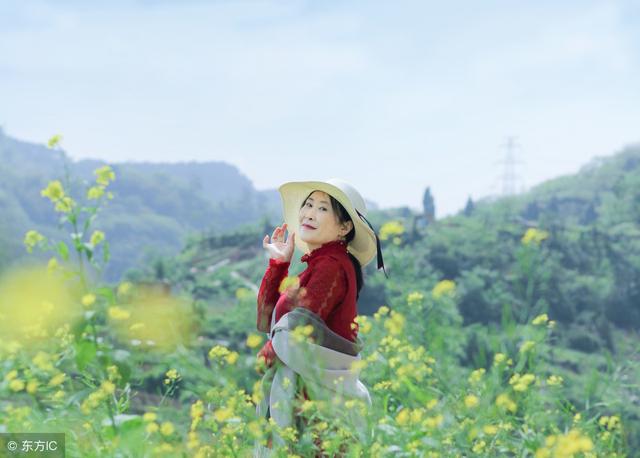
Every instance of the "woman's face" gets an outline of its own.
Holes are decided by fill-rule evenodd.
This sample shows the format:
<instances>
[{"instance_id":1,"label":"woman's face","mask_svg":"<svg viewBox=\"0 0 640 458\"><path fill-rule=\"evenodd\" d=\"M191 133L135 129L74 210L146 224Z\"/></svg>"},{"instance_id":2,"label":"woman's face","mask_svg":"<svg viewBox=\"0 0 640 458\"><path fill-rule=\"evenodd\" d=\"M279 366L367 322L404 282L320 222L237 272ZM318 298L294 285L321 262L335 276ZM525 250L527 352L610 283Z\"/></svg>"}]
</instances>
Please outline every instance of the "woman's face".
<instances>
[{"instance_id":1,"label":"woman's face","mask_svg":"<svg viewBox=\"0 0 640 458\"><path fill-rule=\"evenodd\" d=\"M299 212L299 230L297 236L309 246L310 250L313 250L328 242L336 240L348 234L352 227L352 221L343 224L339 223L337 216L333 210L329 195L321 191L314 191L306 200Z\"/></svg>"}]
</instances>

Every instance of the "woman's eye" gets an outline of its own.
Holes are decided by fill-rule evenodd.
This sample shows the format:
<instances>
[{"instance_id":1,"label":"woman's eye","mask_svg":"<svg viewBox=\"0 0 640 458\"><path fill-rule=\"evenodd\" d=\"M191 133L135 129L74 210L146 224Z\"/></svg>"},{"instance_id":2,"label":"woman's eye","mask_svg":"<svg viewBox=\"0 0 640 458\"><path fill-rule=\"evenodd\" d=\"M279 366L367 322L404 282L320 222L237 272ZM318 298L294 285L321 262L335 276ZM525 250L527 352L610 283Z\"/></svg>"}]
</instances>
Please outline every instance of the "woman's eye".
<instances>
[{"instance_id":1,"label":"woman's eye","mask_svg":"<svg viewBox=\"0 0 640 458\"><path fill-rule=\"evenodd\" d=\"M319 208L325 211L328 210L324 207L321 207Z\"/></svg>"}]
</instances>

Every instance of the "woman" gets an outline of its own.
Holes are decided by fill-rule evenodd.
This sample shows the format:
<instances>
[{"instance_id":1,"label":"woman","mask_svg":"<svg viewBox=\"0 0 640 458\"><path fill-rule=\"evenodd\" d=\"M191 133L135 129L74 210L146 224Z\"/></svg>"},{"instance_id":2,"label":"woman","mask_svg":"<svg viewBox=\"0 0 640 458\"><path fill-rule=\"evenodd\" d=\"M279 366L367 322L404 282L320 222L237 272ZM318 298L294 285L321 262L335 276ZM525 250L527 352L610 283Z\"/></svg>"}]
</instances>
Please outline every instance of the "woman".
<instances>
[{"instance_id":1,"label":"woman","mask_svg":"<svg viewBox=\"0 0 640 458\"><path fill-rule=\"evenodd\" d=\"M298 383L289 383L302 379L302 395L307 398L344 396L371 402L367 389L358 379L358 372L351 369L351 364L358 360L362 344L358 338L357 313L357 299L363 285L362 268L377 255L379 268L384 268L378 237L366 218L366 207L362 198L355 188L342 180L332 179L326 181L296 182L286 183L279 188L282 197L285 223L275 229L271 237L265 236L263 246L271 258L259 290L257 304L257 330L269 333L269 339L257 355L268 368L262 380L263 400L257 409L260 416L271 417L281 427L292 425L295 419L294 404ZM307 263L307 267L299 276L299 284L280 292L280 285L287 276L295 245L304 252L301 261ZM302 343L297 339L291 338L294 327L312 324L311 342ZM277 446L284 443L279 437L273 437Z\"/></svg>"}]
</instances>

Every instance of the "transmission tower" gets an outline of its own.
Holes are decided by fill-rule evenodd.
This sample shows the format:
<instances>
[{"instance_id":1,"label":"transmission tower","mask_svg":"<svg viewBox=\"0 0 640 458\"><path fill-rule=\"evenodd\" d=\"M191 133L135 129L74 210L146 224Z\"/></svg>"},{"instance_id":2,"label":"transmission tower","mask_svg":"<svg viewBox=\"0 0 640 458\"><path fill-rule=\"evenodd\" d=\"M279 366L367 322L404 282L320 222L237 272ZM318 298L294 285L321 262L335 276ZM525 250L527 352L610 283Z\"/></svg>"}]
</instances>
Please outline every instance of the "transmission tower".
<instances>
[{"instance_id":1,"label":"transmission tower","mask_svg":"<svg viewBox=\"0 0 640 458\"><path fill-rule=\"evenodd\" d=\"M520 149L520 146L517 142L515 137L509 136L501 147L505 149L505 157L496 163L504 166L502 176L501 174L502 188L502 195L513 195L519 190L523 190L523 187L518 185L521 178L516 172L516 165L522 164L523 162L516 159L516 150Z\"/></svg>"}]
</instances>

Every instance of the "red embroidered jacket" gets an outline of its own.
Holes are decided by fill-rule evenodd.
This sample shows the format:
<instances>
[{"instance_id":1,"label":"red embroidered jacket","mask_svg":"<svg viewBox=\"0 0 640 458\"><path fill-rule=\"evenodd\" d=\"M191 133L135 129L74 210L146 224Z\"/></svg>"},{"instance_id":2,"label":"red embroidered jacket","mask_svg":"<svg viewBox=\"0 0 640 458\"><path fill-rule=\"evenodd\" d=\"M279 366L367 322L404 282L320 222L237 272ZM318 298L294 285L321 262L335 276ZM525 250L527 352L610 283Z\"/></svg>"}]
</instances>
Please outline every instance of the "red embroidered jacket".
<instances>
[{"instance_id":1,"label":"red embroidered jacket","mask_svg":"<svg viewBox=\"0 0 640 458\"><path fill-rule=\"evenodd\" d=\"M307 267L299 276L299 294L296 295L292 286L280 294L279 289L282 280L287 276L290 263L271 259L260 286L257 299L257 330L264 332L270 331L272 313L275 306L276 322L295 306L303 306L318 314L333 331L347 339L355 342L359 326L353 321L357 315L355 270L347 251L345 241L331 241L301 257L301 262L307 262ZM272 365L275 355L269 339L258 354L266 359L267 365Z\"/></svg>"}]
</instances>

